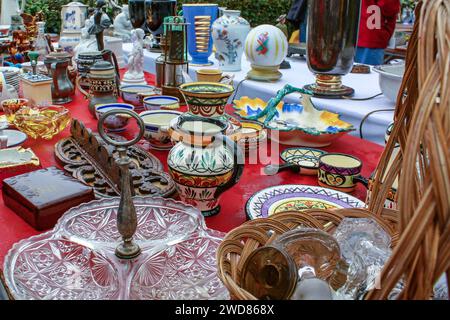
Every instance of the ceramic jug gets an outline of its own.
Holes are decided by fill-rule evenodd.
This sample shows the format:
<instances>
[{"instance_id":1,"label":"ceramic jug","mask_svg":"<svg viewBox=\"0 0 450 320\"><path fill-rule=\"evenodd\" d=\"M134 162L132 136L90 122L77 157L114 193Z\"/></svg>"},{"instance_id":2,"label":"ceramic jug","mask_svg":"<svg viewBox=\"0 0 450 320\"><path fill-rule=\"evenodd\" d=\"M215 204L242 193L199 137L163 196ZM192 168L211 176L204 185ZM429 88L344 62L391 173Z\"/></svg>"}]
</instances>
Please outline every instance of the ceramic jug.
<instances>
[{"instance_id":1,"label":"ceramic jug","mask_svg":"<svg viewBox=\"0 0 450 320\"><path fill-rule=\"evenodd\" d=\"M198 208L206 218L220 212L219 197L238 182L243 172L244 164L243 154L240 147L232 140L225 135L227 124L222 120L184 115L177 118L176 123L172 124L169 130L169 134L174 141L179 141L171 150L168 157L168 165L170 174L176 185L181 200Z\"/></svg>"},{"instance_id":2,"label":"ceramic jug","mask_svg":"<svg viewBox=\"0 0 450 320\"><path fill-rule=\"evenodd\" d=\"M70 62L70 58L63 56L47 55L44 61L48 71L48 74L53 80L51 88L52 96L52 100L54 104L64 104L72 101L71 97L74 93L74 86L69 77L68 70Z\"/></svg>"},{"instance_id":3,"label":"ceramic jug","mask_svg":"<svg viewBox=\"0 0 450 320\"><path fill-rule=\"evenodd\" d=\"M90 87L90 83L88 79L88 75L91 67L95 62L100 61L108 61L114 66L116 74L117 82L119 85L120 81L120 77L119 68L116 56L111 50L106 49L102 51L95 51L83 52L79 54L76 60L78 73L78 80L79 84L84 90L88 90Z\"/></svg>"},{"instance_id":4,"label":"ceramic jug","mask_svg":"<svg viewBox=\"0 0 450 320\"><path fill-rule=\"evenodd\" d=\"M223 10L223 15L215 21L212 27L212 35L215 47L216 47L216 59L218 60L220 69L224 71L241 71L241 61L244 50L244 45L247 35L250 31L250 25L244 18L240 17L240 11L236 10Z\"/></svg>"},{"instance_id":5,"label":"ceramic jug","mask_svg":"<svg viewBox=\"0 0 450 320\"><path fill-rule=\"evenodd\" d=\"M90 67L90 71L87 75L87 80L89 84L89 92L87 92L80 86L80 78L77 78L77 86L81 93L82 93L89 99L89 103L88 107L91 114L95 117L95 106L98 104L105 104L117 102L119 92L115 68L110 62L101 60L96 62Z\"/></svg>"}]
</instances>

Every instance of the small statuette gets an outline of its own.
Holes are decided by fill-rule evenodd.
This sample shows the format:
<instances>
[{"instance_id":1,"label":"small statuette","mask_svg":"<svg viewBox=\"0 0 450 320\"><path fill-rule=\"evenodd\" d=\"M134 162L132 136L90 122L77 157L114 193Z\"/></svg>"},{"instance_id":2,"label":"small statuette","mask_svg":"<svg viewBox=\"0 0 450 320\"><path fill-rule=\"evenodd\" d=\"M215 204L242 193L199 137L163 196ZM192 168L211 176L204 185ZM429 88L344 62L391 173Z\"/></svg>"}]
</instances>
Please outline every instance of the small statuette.
<instances>
[{"instance_id":1,"label":"small statuette","mask_svg":"<svg viewBox=\"0 0 450 320\"><path fill-rule=\"evenodd\" d=\"M117 37L121 38L124 42L130 42L131 40L131 32L133 29L130 18L128 5L124 5L122 8L122 12L115 17L114 22L114 36Z\"/></svg>"},{"instance_id":2,"label":"small statuette","mask_svg":"<svg viewBox=\"0 0 450 320\"><path fill-rule=\"evenodd\" d=\"M96 7L95 11L93 15L94 24L87 30L90 35L95 35L97 43L98 48L99 52L105 49L104 42L104 31L110 27L112 23L108 16L104 13L103 8L106 4L104 0L97 0Z\"/></svg>"},{"instance_id":3,"label":"small statuette","mask_svg":"<svg viewBox=\"0 0 450 320\"><path fill-rule=\"evenodd\" d=\"M122 80L122 84L147 84L144 77L143 65L144 63L144 37L145 35L143 29L135 29L131 31L131 35L133 44L133 48L128 61L128 70L125 74Z\"/></svg>"}]
</instances>

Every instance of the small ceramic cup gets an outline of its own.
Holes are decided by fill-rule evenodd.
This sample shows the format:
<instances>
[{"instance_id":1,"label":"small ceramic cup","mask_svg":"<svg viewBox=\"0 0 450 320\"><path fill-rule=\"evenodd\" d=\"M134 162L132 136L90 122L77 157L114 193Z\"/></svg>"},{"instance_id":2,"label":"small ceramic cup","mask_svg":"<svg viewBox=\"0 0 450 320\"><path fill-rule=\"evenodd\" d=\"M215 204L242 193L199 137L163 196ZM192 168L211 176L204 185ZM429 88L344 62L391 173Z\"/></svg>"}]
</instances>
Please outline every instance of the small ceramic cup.
<instances>
[{"instance_id":1,"label":"small ceramic cup","mask_svg":"<svg viewBox=\"0 0 450 320\"><path fill-rule=\"evenodd\" d=\"M218 69L200 69L196 70L197 77L197 81L200 82L219 82L229 84L229 83L233 78L233 76L229 75L224 75L222 71Z\"/></svg>"},{"instance_id":2,"label":"small ceramic cup","mask_svg":"<svg viewBox=\"0 0 450 320\"><path fill-rule=\"evenodd\" d=\"M172 96L156 95L154 96L147 97L143 99L144 108L148 111L151 111L165 109L171 110L178 109L180 106L180 102L178 98Z\"/></svg>"},{"instance_id":3,"label":"small ceramic cup","mask_svg":"<svg viewBox=\"0 0 450 320\"><path fill-rule=\"evenodd\" d=\"M354 191L358 182L360 182L367 186L367 181L361 176L362 162L360 159L349 155L338 153L329 153L321 156L319 160L318 182L320 186L329 188L343 192L350 192Z\"/></svg>"},{"instance_id":4,"label":"small ceramic cup","mask_svg":"<svg viewBox=\"0 0 450 320\"><path fill-rule=\"evenodd\" d=\"M121 96L124 102L137 106L142 105L143 102L141 98L142 95L149 96L156 95L155 88L154 86L148 85L124 85L120 87Z\"/></svg>"},{"instance_id":5,"label":"small ceramic cup","mask_svg":"<svg viewBox=\"0 0 450 320\"><path fill-rule=\"evenodd\" d=\"M105 119L104 124L105 128L110 132L119 132L124 131L128 123L130 117L124 114L122 115L112 115ZM129 110L134 111L134 106L130 104L118 103L111 103L109 104L99 104L95 106L95 111L97 119L99 119L103 113L113 110Z\"/></svg>"},{"instance_id":6,"label":"small ceramic cup","mask_svg":"<svg viewBox=\"0 0 450 320\"><path fill-rule=\"evenodd\" d=\"M152 111L144 111L138 115L143 119L145 126L145 137L151 146L153 148L157 150L170 150L174 145L172 141L168 132L169 128L171 122L178 117L184 113L172 110L156 110Z\"/></svg>"},{"instance_id":7,"label":"small ceramic cup","mask_svg":"<svg viewBox=\"0 0 450 320\"><path fill-rule=\"evenodd\" d=\"M14 122L15 117L15 113L21 108L28 105L30 100L26 99L8 99L3 101L2 102L2 106L7 120L9 124L13 124Z\"/></svg>"}]
</instances>

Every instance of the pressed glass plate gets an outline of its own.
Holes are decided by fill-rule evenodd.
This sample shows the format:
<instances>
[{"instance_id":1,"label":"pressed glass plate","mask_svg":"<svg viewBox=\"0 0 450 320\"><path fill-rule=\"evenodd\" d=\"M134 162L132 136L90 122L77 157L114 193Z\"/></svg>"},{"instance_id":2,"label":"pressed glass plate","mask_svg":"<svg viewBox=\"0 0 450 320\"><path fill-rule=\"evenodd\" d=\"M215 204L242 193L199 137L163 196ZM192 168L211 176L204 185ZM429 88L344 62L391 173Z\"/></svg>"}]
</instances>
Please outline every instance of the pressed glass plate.
<instances>
[{"instance_id":1,"label":"pressed glass plate","mask_svg":"<svg viewBox=\"0 0 450 320\"><path fill-rule=\"evenodd\" d=\"M203 215L195 208L173 200L156 197L135 197L134 201L138 219L138 227L135 237L136 242L141 246L142 254L137 258L130 260L121 260L115 256L114 251L120 239L116 224L117 209L119 202L118 198L98 200L70 209L60 220L52 231L20 241L12 247L5 259L4 270L6 283L15 299L52 299L56 300L77 299L89 300L102 299L228 299L228 292L217 277L216 262L216 250L225 234L206 228Z\"/></svg>"}]
</instances>

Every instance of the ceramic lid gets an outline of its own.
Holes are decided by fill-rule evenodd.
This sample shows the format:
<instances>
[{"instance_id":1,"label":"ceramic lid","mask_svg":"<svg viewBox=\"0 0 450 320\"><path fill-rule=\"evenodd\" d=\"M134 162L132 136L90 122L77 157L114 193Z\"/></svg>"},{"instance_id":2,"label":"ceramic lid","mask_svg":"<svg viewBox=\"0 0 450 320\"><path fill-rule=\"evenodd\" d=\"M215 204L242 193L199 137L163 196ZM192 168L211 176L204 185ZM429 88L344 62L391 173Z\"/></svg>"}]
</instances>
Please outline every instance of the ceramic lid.
<instances>
[{"instance_id":1,"label":"ceramic lid","mask_svg":"<svg viewBox=\"0 0 450 320\"><path fill-rule=\"evenodd\" d=\"M91 73L93 71L99 71L114 70L114 67L110 62L102 60L103 61L98 61L93 64L90 69Z\"/></svg>"}]
</instances>

